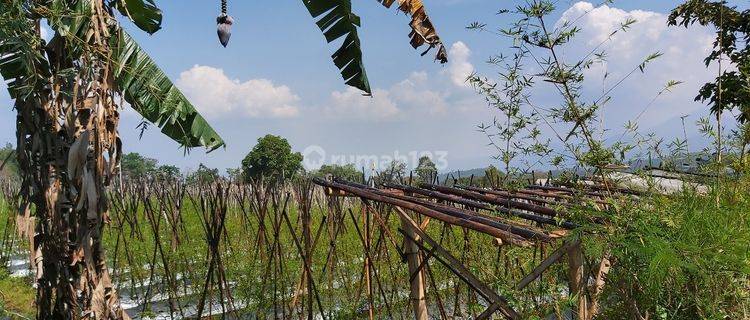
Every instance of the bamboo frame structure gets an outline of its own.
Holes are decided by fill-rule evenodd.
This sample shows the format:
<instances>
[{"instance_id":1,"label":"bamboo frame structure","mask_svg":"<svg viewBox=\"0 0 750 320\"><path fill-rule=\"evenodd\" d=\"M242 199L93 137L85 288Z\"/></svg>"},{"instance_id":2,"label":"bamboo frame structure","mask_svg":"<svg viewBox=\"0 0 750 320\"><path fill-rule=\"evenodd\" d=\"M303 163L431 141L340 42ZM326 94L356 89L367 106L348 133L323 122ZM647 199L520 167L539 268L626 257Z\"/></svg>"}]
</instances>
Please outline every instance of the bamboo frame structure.
<instances>
[{"instance_id":1,"label":"bamboo frame structure","mask_svg":"<svg viewBox=\"0 0 750 320\"><path fill-rule=\"evenodd\" d=\"M116 289L125 294L128 314L151 312L176 318L206 316L281 318L456 319L519 319L538 306L551 306L543 287L553 285L556 299L573 296L580 306L571 310L577 319L591 319L598 311L597 299L606 282L610 265L606 255L595 262L578 248L585 235L568 217L579 204L601 209L629 195L615 194L610 198L561 187L529 187L518 190L425 184L387 183L376 188L361 183L332 179L299 179L279 186L256 180L248 184L223 181L203 182L135 180L118 185L110 191L112 227L108 232L113 262L111 271ZM16 253L27 240L9 233L16 229L12 224L4 230L2 258ZM17 184L2 184L6 200L17 191ZM566 286L561 280L569 280L569 290L559 291Z\"/></svg>"},{"instance_id":2,"label":"bamboo frame structure","mask_svg":"<svg viewBox=\"0 0 750 320\"><path fill-rule=\"evenodd\" d=\"M489 319L497 312L507 319L519 319L520 315L508 304L508 299L499 295L486 284L480 281L457 259L424 231L427 223L432 219L451 225L495 237L497 245L509 245L525 247L542 247L546 244L561 243L558 248L546 257L515 286L517 290L522 290L539 278L554 263L566 263L562 258L567 255L569 295L577 300L577 308L572 310L575 317L581 320L590 320L596 313L598 295L604 285L606 273L609 269L609 261L604 257L594 277L590 276L585 267L584 256L579 236L562 238L579 225L565 220L567 210L577 202L584 201L599 209L607 208L611 199L636 195L638 193L623 189L616 190L590 187L582 191L564 187L532 186L519 190L486 189L469 186L449 186L421 183L419 187L395 183L387 183L378 188L334 178L330 179L314 178L313 183L323 187L326 195L330 197L359 197L368 208L374 202L393 207L400 217L402 224L400 231L404 237L406 261L411 276L410 291L415 319L421 320L428 316L424 300L425 284L422 280L423 266L428 265L430 259L434 259L444 265L484 299L486 309L475 319ZM424 218L423 223L418 223L408 212ZM588 285L590 277L595 285L589 290Z\"/></svg>"}]
</instances>

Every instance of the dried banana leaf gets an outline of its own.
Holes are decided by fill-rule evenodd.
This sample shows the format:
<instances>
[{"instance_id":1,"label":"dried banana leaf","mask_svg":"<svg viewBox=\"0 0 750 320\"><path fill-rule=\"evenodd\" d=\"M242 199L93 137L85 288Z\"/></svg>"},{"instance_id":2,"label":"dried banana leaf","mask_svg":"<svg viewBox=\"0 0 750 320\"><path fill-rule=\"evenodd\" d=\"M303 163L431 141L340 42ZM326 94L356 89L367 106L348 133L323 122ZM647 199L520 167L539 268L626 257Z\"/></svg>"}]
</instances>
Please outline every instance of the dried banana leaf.
<instances>
[{"instance_id":1,"label":"dried banana leaf","mask_svg":"<svg viewBox=\"0 0 750 320\"><path fill-rule=\"evenodd\" d=\"M409 35L411 39L410 43L415 49L427 44L429 47L423 54L423 55L433 48L437 48L436 60L445 63L448 61L446 50L435 28L426 12L425 8L421 0L397 0L399 6L399 10L411 16L412 20L410 23L412 30ZM385 7L390 8L396 0L377 0Z\"/></svg>"}]
</instances>

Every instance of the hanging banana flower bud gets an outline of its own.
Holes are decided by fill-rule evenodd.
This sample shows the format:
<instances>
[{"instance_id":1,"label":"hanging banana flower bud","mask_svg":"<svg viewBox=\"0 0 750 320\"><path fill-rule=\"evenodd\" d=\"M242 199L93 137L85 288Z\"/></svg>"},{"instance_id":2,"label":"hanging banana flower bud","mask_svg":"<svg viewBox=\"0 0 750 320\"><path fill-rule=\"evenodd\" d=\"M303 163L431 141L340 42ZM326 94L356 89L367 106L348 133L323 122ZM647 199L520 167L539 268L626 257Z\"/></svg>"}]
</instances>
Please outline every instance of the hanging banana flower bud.
<instances>
[{"instance_id":1,"label":"hanging banana flower bud","mask_svg":"<svg viewBox=\"0 0 750 320\"><path fill-rule=\"evenodd\" d=\"M221 44L225 47L228 45L229 40L231 36L231 27L233 23L233 18L227 15L227 4L226 0L222 0L221 4L221 8L222 12L220 16L217 17L217 33Z\"/></svg>"},{"instance_id":2,"label":"hanging banana flower bud","mask_svg":"<svg viewBox=\"0 0 750 320\"><path fill-rule=\"evenodd\" d=\"M217 33L221 43L225 48L228 44L229 40L231 36L231 27L233 23L233 18L230 16L221 14L223 15L217 17Z\"/></svg>"}]
</instances>

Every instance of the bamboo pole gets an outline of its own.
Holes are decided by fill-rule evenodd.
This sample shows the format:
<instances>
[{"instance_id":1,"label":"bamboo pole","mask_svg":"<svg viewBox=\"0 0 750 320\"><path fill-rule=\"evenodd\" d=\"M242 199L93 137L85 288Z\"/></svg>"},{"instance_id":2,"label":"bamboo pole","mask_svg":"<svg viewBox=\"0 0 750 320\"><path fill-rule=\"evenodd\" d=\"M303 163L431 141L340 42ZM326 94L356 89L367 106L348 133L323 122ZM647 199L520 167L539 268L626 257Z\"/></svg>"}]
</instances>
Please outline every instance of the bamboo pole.
<instances>
[{"instance_id":1,"label":"bamboo pole","mask_svg":"<svg viewBox=\"0 0 750 320\"><path fill-rule=\"evenodd\" d=\"M400 207L414 211L426 216L451 224L467 228L496 237L504 237L508 234L503 230L498 229L490 226L449 215L406 201L380 195L374 193L370 191L334 182L330 182L319 178L314 178L314 182L319 185L343 190L364 198Z\"/></svg>"},{"instance_id":2,"label":"bamboo pole","mask_svg":"<svg viewBox=\"0 0 750 320\"><path fill-rule=\"evenodd\" d=\"M509 208L520 209L529 211L548 216L558 216L559 213L554 209L538 205L516 201L509 198L506 198L494 195L486 194L449 187L426 184L422 184L421 187L441 192L448 193L468 198L504 206Z\"/></svg>"},{"instance_id":3,"label":"bamboo pole","mask_svg":"<svg viewBox=\"0 0 750 320\"><path fill-rule=\"evenodd\" d=\"M520 316L508 305L507 300L499 295L485 284L478 279L461 263L457 259L419 228L418 224L400 207L395 207L396 211L403 220L407 221L412 232L416 233L420 237L419 241L415 241L415 239L411 239L420 249L425 250L423 241L433 248L435 258L449 269L463 281L475 290L485 299L491 303L490 309L500 310L503 315L509 319L520 319ZM405 230L401 230L407 238L409 235ZM489 316L494 310L488 313L484 312L483 315Z\"/></svg>"},{"instance_id":4,"label":"bamboo pole","mask_svg":"<svg viewBox=\"0 0 750 320\"><path fill-rule=\"evenodd\" d=\"M611 262L609 258L610 253L605 253L600 262L596 278L595 277L594 284L592 290L591 296L591 300L590 304L588 308L588 320L593 319L599 311L599 298L602 291L606 283L606 277L609 272L611 268Z\"/></svg>"},{"instance_id":5,"label":"bamboo pole","mask_svg":"<svg viewBox=\"0 0 750 320\"><path fill-rule=\"evenodd\" d=\"M445 214L470 221L476 222L497 228L506 232L506 236L501 238L510 243L521 246L530 246L531 244L523 239L546 241L552 240L546 233L532 230L530 226L526 226L514 223L495 217L487 216L475 211L466 210L413 197L385 192L386 191L367 187L353 182L340 181L339 183L357 188L364 189L375 194L382 196L410 202L439 212ZM423 222L422 229L424 229L429 220L429 215L428 219Z\"/></svg>"},{"instance_id":6,"label":"bamboo pole","mask_svg":"<svg viewBox=\"0 0 750 320\"><path fill-rule=\"evenodd\" d=\"M369 215L367 214L366 205L361 208L362 219L364 234L364 267L366 286L367 293L368 299L368 311L369 319L372 320L374 319L374 304L372 284L371 264L372 262L370 259L370 230Z\"/></svg>"},{"instance_id":7,"label":"bamboo pole","mask_svg":"<svg viewBox=\"0 0 750 320\"><path fill-rule=\"evenodd\" d=\"M579 240L574 241L566 242L549 256L545 259L533 270L516 285L516 290L522 290L529 284L536 279L540 277L543 272L553 264L558 261L561 257L573 247L581 244Z\"/></svg>"},{"instance_id":8,"label":"bamboo pole","mask_svg":"<svg viewBox=\"0 0 750 320\"><path fill-rule=\"evenodd\" d=\"M419 239L408 221L403 217L401 217L402 228L406 234L405 239L404 253L407 261L410 278L410 297L416 320L425 320L429 319L425 296L425 285L423 281L424 277L422 275L423 271L420 267L422 260L419 254L419 248L413 239Z\"/></svg>"},{"instance_id":9,"label":"bamboo pole","mask_svg":"<svg viewBox=\"0 0 750 320\"><path fill-rule=\"evenodd\" d=\"M513 235L519 236L526 239L540 241L550 241L551 237L542 231L532 230L532 226L520 226L513 222L494 217L484 215L477 212L439 204L419 199L402 196L394 196L393 197L419 204L426 207L443 213L492 226L505 231ZM504 240L518 240L517 245L524 245L523 240L515 238L504 238Z\"/></svg>"},{"instance_id":10,"label":"bamboo pole","mask_svg":"<svg viewBox=\"0 0 750 320\"><path fill-rule=\"evenodd\" d=\"M567 252L568 256L569 270L569 292L570 296L577 296L578 303L577 310L574 310L574 314L578 320L587 320L587 299L584 291L585 279L584 274L583 253L580 242L570 247Z\"/></svg>"},{"instance_id":11,"label":"bamboo pole","mask_svg":"<svg viewBox=\"0 0 750 320\"><path fill-rule=\"evenodd\" d=\"M463 198L458 196L420 188L395 184L386 184L386 187L402 190L407 193L416 194L431 198L450 202L467 206L472 208L484 210L501 212L501 213L518 217L528 220L544 224L558 226L568 229L574 229L578 227L577 224L565 221L560 222L554 219L504 207L502 206L494 206L480 202Z\"/></svg>"},{"instance_id":12,"label":"bamboo pole","mask_svg":"<svg viewBox=\"0 0 750 320\"><path fill-rule=\"evenodd\" d=\"M541 203L549 205L553 205L568 206L569 204L546 199L533 196L519 192L515 193L507 191L501 190L492 190L475 187L471 186L467 186L457 185L456 188L458 188L481 193L495 195L503 198L510 199L519 199L528 201L532 202Z\"/></svg>"}]
</instances>

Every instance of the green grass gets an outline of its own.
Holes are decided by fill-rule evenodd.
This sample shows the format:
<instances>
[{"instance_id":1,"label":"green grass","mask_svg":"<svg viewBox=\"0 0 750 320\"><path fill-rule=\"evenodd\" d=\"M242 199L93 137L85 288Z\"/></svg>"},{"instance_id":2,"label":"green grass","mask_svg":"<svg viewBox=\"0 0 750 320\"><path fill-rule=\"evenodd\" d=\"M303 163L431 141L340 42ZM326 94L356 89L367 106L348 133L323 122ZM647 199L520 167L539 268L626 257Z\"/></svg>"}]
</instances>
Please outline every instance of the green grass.
<instances>
[{"instance_id":1,"label":"green grass","mask_svg":"<svg viewBox=\"0 0 750 320\"><path fill-rule=\"evenodd\" d=\"M602 236L588 239L599 242L593 246L609 248L614 256L614 268L607 287L608 307L610 316L634 313L634 305L644 314L648 311L653 319L750 319L750 196L750 180L725 181L724 187L719 188L707 195L685 192L672 197L658 196L642 201L634 206L622 208L617 214L612 216L613 221L603 232Z\"/></svg>"},{"instance_id":2,"label":"green grass","mask_svg":"<svg viewBox=\"0 0 750 320\"><path fill-rule=\"evenodd\" d=\"M36 291L32 287L28 279L22 278L11 278L6 269L0 269L0 318L19 319L33 319L35 314L35 297Z\"/></svg>"},{"instance_id":3,"label":"green grass","mask_svg":"<svg viewBox=\"0 0 750 320\"><path fill-rule=\"evenodd\" d=\"M262 224L269 233L259 252L257 239L259 227L258 219L251 212L249 221L243 220L239 207L230 207L226 225L228 238L222 243L227 279L237 284L232 293L235 299L251 302L245 311L262 313L291 303L290 297L298 285L303 267L301 259L287 224L282 220L279 238L282 255L281 263L270 261L271 253L266 250L273 241L274 210L270 211ZM320 237L312 255L313 265L312 270L324 309L334 317L346 318L361 312L367 301L366 293L361 293L357 301L363 264L364 249L349 211L351 209L361 232L365 232L359 199L345 199L342 211L334 214L333 219L342 219L332 223L324 204L322 208L315 203L311 215L311 228L314 237L325 219ZM461 228L451 227L442 232L442 223L433 220L427 232L435 239L443 238L443 245L466 263L480 277L500 290L511 290L515 282L523 276L522 271L533 268L530 249L503 249L503 259L497 260L498 249L493 244L494 238L474 232L465 233ZM207 267L206 251L207 247L200 221L199 209L186 199L182 210L185 232L181 235L181 244L171 251L170 229L162 219L160 236L173 272L182 274L190 290L201 291ZM118 276L123 289L149 279L149 270L139 266L148 266L154 254L154 235L141 205L136 214L139 220L140 235L130 237L131 232L138 234L125 225L123 234L127 236L128 246L127 257L121 240L116 253L117 232L114 221L104 234L110 263L117 255L117 268L131 270ZM381 239L380 249L372 251L373 265L388 299L388 303L395 318L412 317L407 295L409 276L407 269L391 240L386 236L381 237L375 216L370 218L373 247ZM433 260L430 264L437 284L443 287L439 292L445 304L452 303L457 291L462 302L468 300L467 287L446 268ZM289 218L297 236L301 238L301 226L296 205L291 200L288 208ZM379 316L387 316L386 304L380 296L377 281L373 275L372 283ZM387 222L400 247L402 235L398 232L400 224L396 214L392 213ZM335 239L336 248L332 253L331 266L327 260L332 231L340 225L340 233ZM161 276L164 271L161 258L156 256L156 275ZM434 303L439 291L431 289L427 296ZM503 266L506 261L512 264L522 263L522 267ZM539 293L529 292L516 295L525 297Z\"/></svg>"},{"instance_id":4,"label":"green grass","mask_svg":"<svg viewBox=\"0 0 750 320\"><path fill-rule=\"evenodd\" d=\"M604 319L632 318L633 302L643 316L647 311L652 319L747 319L750 302L750 196L747 192L750 180L728 182L719 194L720 206L716 202L716 194L703 196L688 192L670 197L652 196L596 214L609 221L605 224L589 224L585 227L584 248L589 266L593 266L605 251L611 253L613 265L602 299ZM279 238L282 261L271 261L272 253L266 250L273 241L274 209L261 222L248 207L248 220L236 204L230 205L226 223L227 237L221 244L227 279L235 285L232 294L235 300L249 303L242 312L265 316L275 308L289 307L301 276L302 262L287 223L282 220ZM572 304L566 293L567 270L564 264L556 264L539 279L522 291L515 290L514 285L556 247L548 245L542 248L495 247L492 237L454 227L443 230L441 222L432 221L426 232L462 261L479 278L507 297L512 305L528 319L541 319L552 312L564 310ZM313 237L325 219L319 242L312 254L314 278L325 310L333 318L350 318L366 312L367 297L364 292L356 299L360 290L364 251L349 210L351 209L360 231L364 232L359 199L341 199L342 210L329 215L325 202L314 202L311 220ZM105 229L104 238L109 263L118 269L115 279L122 291L150 279L149 265L154 257L155 236L141 202L137 209L126 214L138 221L132 230L126 223L120 231L117 221L122 217L120 211L112 210L113 223ZM181 210L183 222L179 245L172 246L171 229L162 214L158 233L172 272L183 276L177 283L179 290L201 291L208 265L207 246L200 219L200 209L186 199ZM407 296L409 274L396 249L401 243L399 218L394 213L386 220L397 243L395 247L387 235L381 238L376 218L371 216L372 245L382 240L381 248L372 251L373 263L395 318L411 318L411 310ZM446 268L431 258L432 279L428 280L428 304L435 306L439 296L443 303L450 306L457 297L464 308L457 316L461 318L481 312L477 297ZM23 303L14 306L22 314L33 314L34 291L25 281L4 277L0 283L0 292L23 292ZM301 225L296 204L290 199L288 211L294 233L300 238ZM373 277L377 317L389 316ZM161 257L157 253L154 272L157 279L166 272ZM572 212L573 218L584 225L592 211ZM266 241L259 246L257 238L261 224L268 231ZM336 243L332 268L327 261L329 245ZM308 297L303 295L292 312L299 312ZM330 238L335 227L342 230L336 239ZM158 197L151 198L158 212Z\"/></svg>"}]
</instances>

